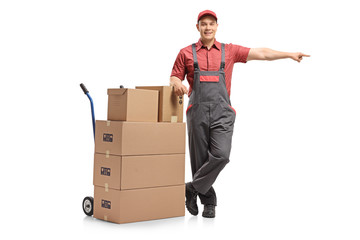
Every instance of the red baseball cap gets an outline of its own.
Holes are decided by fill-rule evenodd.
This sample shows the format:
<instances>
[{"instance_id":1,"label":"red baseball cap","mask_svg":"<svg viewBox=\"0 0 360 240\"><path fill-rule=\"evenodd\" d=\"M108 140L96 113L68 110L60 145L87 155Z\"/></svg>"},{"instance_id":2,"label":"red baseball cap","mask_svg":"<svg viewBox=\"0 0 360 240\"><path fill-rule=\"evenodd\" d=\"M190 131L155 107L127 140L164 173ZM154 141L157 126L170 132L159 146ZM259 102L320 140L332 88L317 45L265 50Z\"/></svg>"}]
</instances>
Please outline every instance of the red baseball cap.
<instances>
[{"instance_id":1,"label":"red baseball cap","mask_svg":"<svg viewBox=\"0 0 360 240\"><path fill-rule=\"evenodd\" d=\"M207 15L213 16L216 20L217 22L217 17L215 13L213 11L207 10L203 10L205 11L200 12L198 16L198 20L196 21L200 22L198 21L203 17Z\"/></svg>"}]
</instances>

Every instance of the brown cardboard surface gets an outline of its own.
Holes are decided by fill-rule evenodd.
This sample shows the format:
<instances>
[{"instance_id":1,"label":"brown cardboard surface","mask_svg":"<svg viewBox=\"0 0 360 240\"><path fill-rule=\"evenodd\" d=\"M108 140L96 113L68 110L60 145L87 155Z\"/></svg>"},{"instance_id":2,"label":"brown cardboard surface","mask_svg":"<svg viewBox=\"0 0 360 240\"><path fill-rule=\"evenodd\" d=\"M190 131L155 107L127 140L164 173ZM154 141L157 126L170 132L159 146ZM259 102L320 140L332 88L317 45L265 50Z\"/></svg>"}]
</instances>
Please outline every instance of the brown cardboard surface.
<instances>
[{"instance_id":1,"label":"brown cardboard surface","mask_svg":"<svg viewBox=\"0 0 360 240\"><path fill-rule=\"evenodd\" d=\"M170 86L136 86L136 89L142 89L155 90L159 91L159 110L158 121L161 122L171 122L171 117L173 116L177 116L177 122L183 122L183 107L184 103L180 104L179 103L179 97L175 95L175 94L172 87Z\"/></svg>"},{"instance_id":2,"label":"brown cardboard surface","mask_svg":"<svg viewBox=\"0 0 360 240\"><path fill-rule=\"evenodd\" d=\"M109 155L95 153L94 158L94 169L93 184L99 186L105 187L107 185L109 189L110 188L121 190L121 156Z\"/></svg>"},{"instance_id":3,"label":"brown cardboard surface","mask_svg":"<svg viewBox=\"0 0 360 240\"><path fill-rule=\"evenodd\" d=\"M158 92L153 90L129 89L120 88L118 89L108 89L108 120L126 121L143 122L157 122L158 114Z\"/></svg>"},{"instance_id":4,"label":"brown cardboard surface","mask_svg":"<svg viewBox=\"0 0 360 240\"><path fill-rule=\"evenodd\" d=\"M185 123L170 123L160 122L156 123L144 122L109 121L97 120L96 122L95 145L95 153L108 153L112 155L140 155L163 154L176 154L185 153L185 135L186 127Z\"/></svg>"},{"instance_id":5,"label":"brown cardboard surface","mask_svg":"<svg viewBox=\"0 0 360 240\"><path fill-rule=\"evenodd\" d=\"M167 186L184 184L185 180L185 154L155 155L125 156L106 155L104 154L95 153L94 160L94 179L93 183L94 185L103 187L107 185L108 188L120 190L153 187Z\"/></svg>"},{"instance_id":6,"label":"brown cardboard surface","mask_svg":"<svg viewBox=\"0 0 360 240\"><path fill-rule=\"evenodd\" d=\"M106 192L104 187L94 186L94 217L116 223L125 223L149 220L167 218L172 217L185 216L185 184L180 185L166 187L148 188L122 191L110 189Z\"/></svg>"},{"instance_id":7,"label":"brown cardboard surface","mask_svg":"<svg viewBox=\"0 0 360 240\"><path fill-rule=\"evenodd\" d=\"M141 188L163 186L167 186L184 184L185 180L185 154L174 154L170 155L158 155L136 156L122 156L121 183L121 189L128 189Z\"/></svg>"}]
</instances>

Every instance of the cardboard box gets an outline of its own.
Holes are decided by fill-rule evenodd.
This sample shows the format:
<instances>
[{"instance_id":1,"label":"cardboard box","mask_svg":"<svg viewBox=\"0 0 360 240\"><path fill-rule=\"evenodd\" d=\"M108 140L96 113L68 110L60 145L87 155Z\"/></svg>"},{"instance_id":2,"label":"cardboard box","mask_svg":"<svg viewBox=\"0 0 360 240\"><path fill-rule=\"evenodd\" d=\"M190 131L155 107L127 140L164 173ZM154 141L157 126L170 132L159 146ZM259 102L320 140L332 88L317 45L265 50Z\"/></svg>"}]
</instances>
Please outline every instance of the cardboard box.
<instances>
[{"instance_id":1,"label":"cardboard box","mask_svg":"<svg viewBox=\"0 0 360 240\"><path fill-rule=\"evenodd\" d=\"M117 89L108 89L108 120L126 121L141 122L157 122L158 114L158 91L149 90L131 89L119 88Z\"/></svg>"},{"instance_id":2,"label":"cardboard box","mask_svg":"<svg viewBox=\"0 0 360 240\"><path fill-rule=\"evenodd\" d=\"M185 154L157 155L127 156L119 156L111 155L107 156L104 154L95 153L94 162L94 185L113 189L122 190L141 188L155 187L177 185L184 184L185 180Z\"/></svg>"},{"instance_id":3,"label":"cardboard box","mask_svg":"<svg viewBox=\"0 0 360 240\"><path fill-rule=\"evenodd\" d=\"M95 152L113 155L139 155L162 154L180 154L185 153L185 141L186 127L185 123L163 123L137 122L115 121L100 121L96 121L95 144Z\"/></svg>"},{"instance_id":4,"label":"cardboard box","mask_svg":"<svg viewBox=\"0 0 360 240\"><path fill-rule=\"evenodd\" d=\"M183 122L183 100L181 100L181 105L179 102L180 98L174 94L172 86L137 86L136 89L142 89L155 90L159 91L159 106L158 121L161 122L171 122L171 118L172 116L176 116L177 118L177 122Z\"/></svg>"},{"instance_id":5,"label":"cardboard box","mask_svg":"<svg viewBox=\"0 0 360 240\"><path fill-rule=\"evenodd\" d=\"M106 192L104 187L94 186L94 212L93 217L116 223L124 223L158 219L181 216L185 216L185 184L174 186L128 190L122 191L110 189Z\"/></svg>"}]
</instances>

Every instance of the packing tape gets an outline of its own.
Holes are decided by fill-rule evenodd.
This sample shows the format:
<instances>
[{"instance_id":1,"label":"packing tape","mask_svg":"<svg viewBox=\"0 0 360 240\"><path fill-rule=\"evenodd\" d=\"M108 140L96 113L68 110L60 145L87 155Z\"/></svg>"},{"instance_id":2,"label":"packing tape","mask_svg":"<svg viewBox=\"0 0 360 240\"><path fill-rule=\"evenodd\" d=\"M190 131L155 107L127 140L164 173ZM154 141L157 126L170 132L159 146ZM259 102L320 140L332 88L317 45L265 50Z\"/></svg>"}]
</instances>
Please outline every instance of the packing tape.
<instances>
[{"instance_id":1,"label":"packing tape","mask_svg":"<svg viewBox=\"0 0 360 240\"><path fill-rule=\"evenodd\" d=\"M107 121L106 125L109 127L110 125L110 121Z\"/></svg>"},{"instance_id":2,"label":"packing tape","mask_svg":"<svg viewBox=\"0 0 360 240\"><path fill-rule=\"evenodd\" d=\"M106 150L106 158L109 158L110 151L108 150Z\"/></svg>"},{"instance_id":3,"label":"packing tape","mask_svg":"<svg viewBox=\"0 0 360 240\"><path fill-rule=\"evenodd\" d=\"M171 116L171 123L177 123L177 116Z\"/></svg>"},{"instance_id":4,"label":"packing tape","mask_svg":"<svg viewBox=\"0 0 360 240\"><path fill-rule=\"evenodd\" d=\"M105 183L105 192L108 192L109 191L108 184L109 183Z\"/></svg>"},{"instance_id":5,"label":"packing tape","mask_svg":"<svg viewBox=\"0 0 360 240\"><path fill-rule=\"evenodd\" d=\"M107 217L108 216L104 215L104 220L107 221Z\"/></svg>"}]
</instances>

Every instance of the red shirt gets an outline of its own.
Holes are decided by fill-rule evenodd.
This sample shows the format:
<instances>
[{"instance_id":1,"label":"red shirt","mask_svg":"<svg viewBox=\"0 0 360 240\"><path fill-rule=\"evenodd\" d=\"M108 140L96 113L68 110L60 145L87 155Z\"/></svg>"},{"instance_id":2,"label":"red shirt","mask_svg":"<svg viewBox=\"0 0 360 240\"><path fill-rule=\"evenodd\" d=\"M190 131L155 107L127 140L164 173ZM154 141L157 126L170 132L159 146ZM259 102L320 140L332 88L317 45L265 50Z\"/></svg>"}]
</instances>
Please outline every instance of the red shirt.
<instances>
[{"instance_id":1,"label":"red shirt","mask_svg":"<svg viewBox=\"0 0 360 240\"><path fill-rule=\"evenodd\" d=\"M182 49L181 49L175 61L172 71L171 76L175 76L184 81L186 74L190 87L188 96L190 96L192 89L194 77L194 65L192 50L192 45L190 45ZM206 46L203 45L200 39L196 44L196 49L199 66L201 71L217 71L220 69L221 57L221 44L215 40L214 45L208 50ZM229 44L225 44L225 74L226 88L230 97L231 82L232 74L234 63L239 62L246 63L248 55L250 48L245 47L238 45Z\"/></svg>"}]
</instances>

